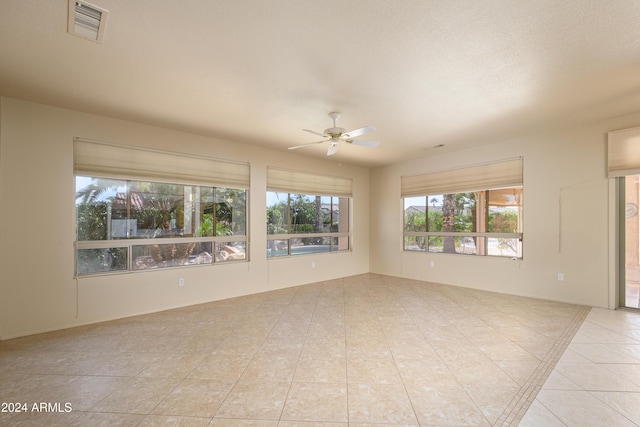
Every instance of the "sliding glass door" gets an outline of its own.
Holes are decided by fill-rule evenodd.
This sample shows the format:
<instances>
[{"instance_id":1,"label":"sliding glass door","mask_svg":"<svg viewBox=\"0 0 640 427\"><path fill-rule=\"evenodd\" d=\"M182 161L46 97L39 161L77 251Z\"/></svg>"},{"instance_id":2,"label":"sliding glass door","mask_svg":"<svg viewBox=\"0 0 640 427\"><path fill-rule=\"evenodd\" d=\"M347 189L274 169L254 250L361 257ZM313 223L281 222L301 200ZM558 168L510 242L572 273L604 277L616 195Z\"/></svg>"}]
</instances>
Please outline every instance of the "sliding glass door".
<instances>
[{"instance_id":1,"label":"sliding glass door","mask_svg":"<svg viewBox=\"0 0 640 427\"><path fill-rule=\"evenodd\" d=\"M624 202L620 204L620 256L620 307L640 308L640 216L638 209L640 198L640 175L630 175L619 178L620 200Z\"/></svg>"}]
</instances>

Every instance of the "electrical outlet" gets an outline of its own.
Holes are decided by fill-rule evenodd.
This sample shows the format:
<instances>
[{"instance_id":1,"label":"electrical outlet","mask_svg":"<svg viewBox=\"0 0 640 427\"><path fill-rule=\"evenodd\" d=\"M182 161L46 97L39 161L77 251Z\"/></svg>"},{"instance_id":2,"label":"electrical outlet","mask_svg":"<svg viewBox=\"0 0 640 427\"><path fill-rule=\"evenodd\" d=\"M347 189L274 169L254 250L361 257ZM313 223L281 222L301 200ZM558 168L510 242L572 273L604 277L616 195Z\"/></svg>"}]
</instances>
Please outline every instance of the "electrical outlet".
<instances>
[{"instance_id":1,"label":"electrical outlet","mask_svg":"<svg viewBox=\"0 0 640 427\"><path fill-rule=\"evenodd\" d=\"M316 267L316 265L315 261L312 261L311 263L311 267L314 268Z\"/></svg>"},{"instance_id":2,"label":"electrical outlet","mask_svg":"<svg viewBox=\"0 0 640 427\"><path fill-rule=\"evenodd\" d=\"M185 282L183 278L179 278L178 282L178 286L180 286L180 287L184 286Z\"/></svg>"},{"instance_id":3,"label":"electrical outlet","mask_svg":"<svg viewBox=\"0 0 640 427\"><path fill-rule=\"evenodd\" d=\"M562 273L558 273L557 278L558 281L564 281L564 274Z\"/></svg>"},{"instance_id":4,"label":"electrical outlet","mask_svg":"<svg viewBox=\"0 0 640 427\"><path fill-rule=\"evenodd\" d=\"M430 261L429 265L430 265L431 268L434 268L435 267L435 263L434 261Z\"/></svg>"}]
</instances>

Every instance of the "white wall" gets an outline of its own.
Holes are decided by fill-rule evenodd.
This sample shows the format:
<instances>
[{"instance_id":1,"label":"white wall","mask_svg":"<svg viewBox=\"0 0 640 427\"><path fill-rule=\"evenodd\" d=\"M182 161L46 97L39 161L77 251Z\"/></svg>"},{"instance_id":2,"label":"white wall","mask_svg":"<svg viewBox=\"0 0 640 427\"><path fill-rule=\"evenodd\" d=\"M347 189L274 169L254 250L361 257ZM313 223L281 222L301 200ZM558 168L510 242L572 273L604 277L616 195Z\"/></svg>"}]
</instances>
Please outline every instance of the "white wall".
<instances>
[{"instance_id":1,"label":"white wall","mask_svg":"<svg viewBox=\"0 0 640 427\"><path fill-rule=\"evenodd\" d=\"M2 97L0 103L0 339L4 339L177 307L369 272L369 170L296 155L283 150L278 151L171 130ZM250 262L192 267L74 279L75 187L73 173L73 137L78 137L247 162L251 163L250 214ZM276 166L354 178L353 215L353 252L303 256L273 260L266 260L266 166ZM178 278L185 278L185 287L177 287Z\"/></svg>"},{"instance_id":2,"label":"white wall","mask_svg":"<svg viewBox=\"0 0 640 427\"><path fill-rule=\"evenodd\" d=\"M603 307L616 306L609 291L609 181L606 176L606 132L640 125L640 115L633 115L567 130L546 132L536 136L470 149L445 153L433 151L423 158L371 170L371 204L374 208L371 219L371 272L532 297ZM402 203L400 193L400 177L516 157L524 156L524 240L523 259L514 261L504 258L406 252L402 251ZM557 281L558 273L564 273L564 281Z\"/></svg>"}]
</instances>

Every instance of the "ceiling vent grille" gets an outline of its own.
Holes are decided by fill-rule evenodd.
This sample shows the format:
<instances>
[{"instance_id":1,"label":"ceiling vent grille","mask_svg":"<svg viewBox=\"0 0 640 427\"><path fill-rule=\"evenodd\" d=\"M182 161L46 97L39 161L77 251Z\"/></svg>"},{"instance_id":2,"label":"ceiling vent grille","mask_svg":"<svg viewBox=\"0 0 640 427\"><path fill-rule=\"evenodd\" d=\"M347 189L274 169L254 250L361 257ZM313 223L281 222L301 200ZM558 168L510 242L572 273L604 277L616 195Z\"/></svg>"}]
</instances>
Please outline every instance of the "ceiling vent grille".
<instances>
[{"instance_id":1,"label":"ceiling vent grille","mask_svg":"<svg viewBox=\"0 0 640 427\"><path fill-rule=\"evenodd\" d=\"M95 6L80 0L69 0L68 6L69 8L68 15L68 33L97 42L102 42L108 11Z\"/></svg>"}]
</instances>

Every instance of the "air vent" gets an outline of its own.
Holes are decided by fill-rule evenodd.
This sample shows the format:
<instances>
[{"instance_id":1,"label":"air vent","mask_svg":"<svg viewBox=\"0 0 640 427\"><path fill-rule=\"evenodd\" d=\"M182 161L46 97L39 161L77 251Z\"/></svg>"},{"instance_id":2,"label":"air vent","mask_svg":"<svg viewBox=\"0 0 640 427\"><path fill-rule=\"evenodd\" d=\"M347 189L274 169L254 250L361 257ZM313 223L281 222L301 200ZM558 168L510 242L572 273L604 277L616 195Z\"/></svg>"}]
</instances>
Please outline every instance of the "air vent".
<instances>
[{"instance_id":1,"label":"air vent","mask_svg":"<svg viewBox=\"0 0 640 427\"><path fill-rule=\"evenodd\" d=\"M68 16L68 33L97 42L102 42L108 11L97 7L83 1L75 0L69 0L68 7L69 7Z\"/></svg>"}]
</instances>

